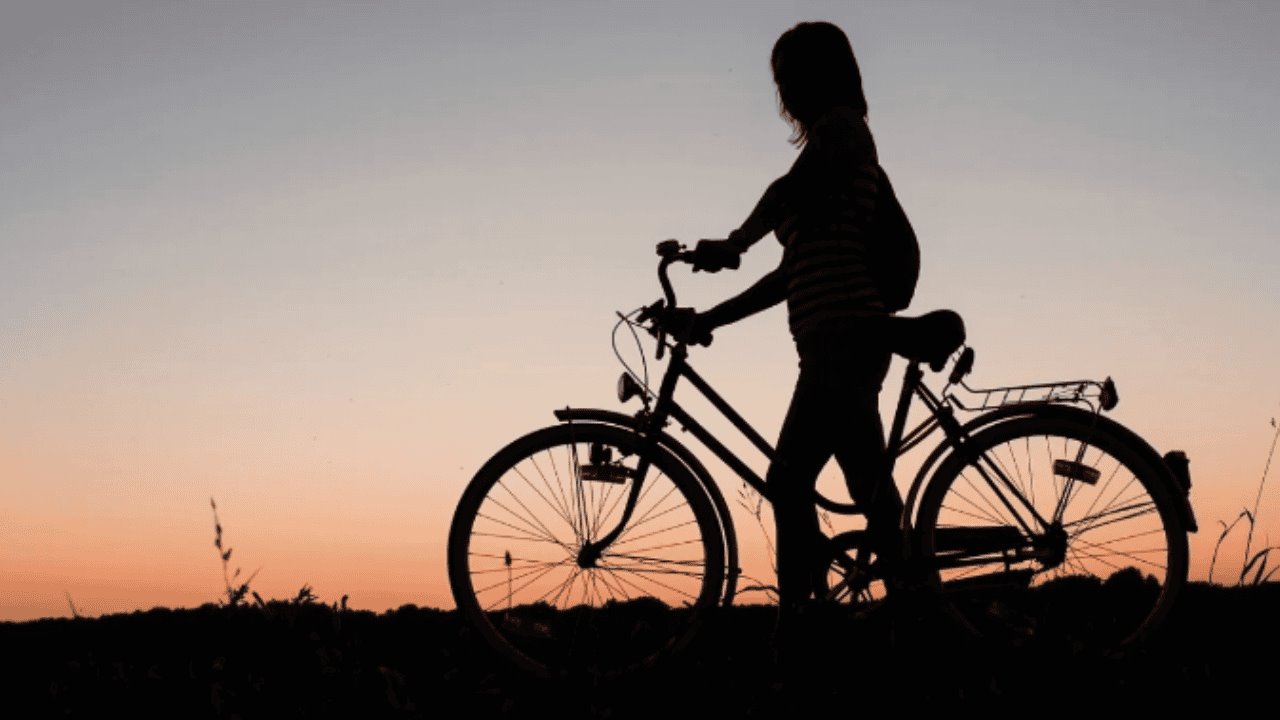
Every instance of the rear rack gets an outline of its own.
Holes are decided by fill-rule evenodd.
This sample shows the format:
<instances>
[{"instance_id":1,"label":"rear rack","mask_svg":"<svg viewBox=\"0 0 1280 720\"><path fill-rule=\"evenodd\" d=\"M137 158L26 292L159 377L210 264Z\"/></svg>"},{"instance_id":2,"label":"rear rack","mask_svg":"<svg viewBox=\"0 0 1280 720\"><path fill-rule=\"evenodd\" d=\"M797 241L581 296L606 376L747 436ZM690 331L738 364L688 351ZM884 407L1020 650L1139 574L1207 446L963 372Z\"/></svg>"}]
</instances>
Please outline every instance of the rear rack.
<instances>
[{"instance_id":1,"label":"rear rack","mask_svg":"<svg viewBox=\"0 0 1280 720\"><path fill-rule=\"evenodd\" d=\"M965 411L980 411L1016 405L1063 403L1074 403L1088 406L1095 413L1114 408L1119 401L1114 382L1109 376L1105 381L1078 380L993 388L972 388L963 382L957 383L970 397L967 404L954 392L947 392L947 399L956 407Z\"/></svg>"}]
</instances>

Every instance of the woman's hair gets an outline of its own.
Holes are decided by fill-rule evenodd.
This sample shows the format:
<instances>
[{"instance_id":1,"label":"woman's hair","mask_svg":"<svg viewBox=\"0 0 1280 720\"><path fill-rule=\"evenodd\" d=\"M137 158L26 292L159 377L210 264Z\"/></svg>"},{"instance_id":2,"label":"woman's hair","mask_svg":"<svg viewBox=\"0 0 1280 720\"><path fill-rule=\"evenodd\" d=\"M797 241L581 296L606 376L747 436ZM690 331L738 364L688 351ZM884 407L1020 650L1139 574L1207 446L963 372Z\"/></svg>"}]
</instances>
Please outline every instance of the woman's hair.
<instances>
[{"instance_id":1,"label":"woman's hair","mask_svg":"<svg viewBox=\"0 0 1280 720\"><path fill-rule=\"evenodd\" d=\"M848 106L865 119L867 111L860 72L847 36L838 26L827 22L802 22L782 34L772 48L771 65L778 95L780 115L793 127L792 144L804 145L814 124L824 113L837 106Z\"/></svg>"}]
</instances>

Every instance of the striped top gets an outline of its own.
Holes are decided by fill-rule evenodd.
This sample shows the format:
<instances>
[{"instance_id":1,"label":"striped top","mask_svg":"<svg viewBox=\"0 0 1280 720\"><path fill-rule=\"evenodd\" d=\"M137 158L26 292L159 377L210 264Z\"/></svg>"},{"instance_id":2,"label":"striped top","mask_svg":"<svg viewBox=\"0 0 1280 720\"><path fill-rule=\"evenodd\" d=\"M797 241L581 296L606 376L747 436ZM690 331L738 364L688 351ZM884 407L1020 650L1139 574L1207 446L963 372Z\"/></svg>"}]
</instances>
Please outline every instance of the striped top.
<instances>
[{"instance_id":1,"label":"striped top","mask_svg":"<svg viewBox=\"0 0 1280 720\"><path fill-rule=\"evenodd\" d=\"M784 248L782 266L786 279L786 300L791 333L798 343L854 318L884 315L886 311L867 263L868 228L875 209L880 172L874 145L865 122L845 107L829 114L815 125L810 140L778 193L778 218L775 233Z\"/></svg>"}]
</instances>

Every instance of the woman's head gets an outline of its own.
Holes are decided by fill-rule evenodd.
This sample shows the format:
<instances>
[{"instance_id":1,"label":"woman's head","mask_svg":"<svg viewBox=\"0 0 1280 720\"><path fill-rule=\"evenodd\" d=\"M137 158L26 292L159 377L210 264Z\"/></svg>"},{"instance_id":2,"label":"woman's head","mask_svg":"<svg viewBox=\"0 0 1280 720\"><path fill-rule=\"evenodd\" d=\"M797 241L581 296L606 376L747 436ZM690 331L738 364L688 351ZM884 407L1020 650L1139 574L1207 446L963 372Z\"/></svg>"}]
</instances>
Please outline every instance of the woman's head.
<instances>
[{"instance_id":1,"label":"woman's head","mask_svg":"<svg viewBox=\"0 0 1280 720\"><path fill-rule=\"evenodd\" d=\"M841 29L829 22L802 22L782 34L772 50L771 65L777 88L781 115L793 126L792 143L804 145L812 126L824 113L837 106L848 106L865 118L867 110L859 69L847 37Z\"/></svg>"}]
</instances>

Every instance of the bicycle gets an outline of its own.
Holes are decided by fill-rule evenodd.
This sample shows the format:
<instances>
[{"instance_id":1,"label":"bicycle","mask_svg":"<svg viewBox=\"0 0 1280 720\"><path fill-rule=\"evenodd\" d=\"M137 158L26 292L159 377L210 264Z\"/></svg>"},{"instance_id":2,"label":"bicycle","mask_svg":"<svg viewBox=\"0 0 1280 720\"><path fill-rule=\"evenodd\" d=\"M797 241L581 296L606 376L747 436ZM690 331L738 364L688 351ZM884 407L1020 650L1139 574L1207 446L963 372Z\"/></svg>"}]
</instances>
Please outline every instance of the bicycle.
<instances>
[{"instance_id":1,"label":"bicycle","mask_svg":"<svg viewBox=\"0 0 1280 720\"><path fill-rule=\"evenodd\" d=\"M1060 640L1121 652L1146 638L1166 617L1187 577L1189 533L1198 529L1189 499L1190 477L1184 452L1159 453L1133 431L1103 415L1119 402L1114 382L1085 380L981 389L965 383L975 361L958 315L945 309L914 318L891 318L894 351L908 360L887 442L891 462L942 431L908 488L900 523L911 566L923 572L929 593L966 632L1007 647ZM623 672L653 665L685 648L710 610L733 603L741 573L734 519L712 475L692 451L664 429L674 420L767 501L769 485L673 399L681 379L694 387L758 450L772 461L774 449L687 362L689 339L670 335L662 322L677 305L667 268L693 255L675 240L658 244L661 301L619 316L618 327L646 331L656 339L656 357L671 356L657 390L628 366L617 383L620 402L640 399L644 407L631 416L606 409L565 408L554 412L559 423L529 433L500 450L474 474L455 511L448 540L448 575L458 611L495 651L540 677ZM828 601L853 604L881 601L888 588L861 528L822 536L820 564L831 569L816 591ZM818 493L814 510L856 517L859 507ZM936 392L926 385L923 364L940 373L950 364L943 388ZM906 429L912 404L924 407L928 417Z\"/></svg>"}]
</instances>

